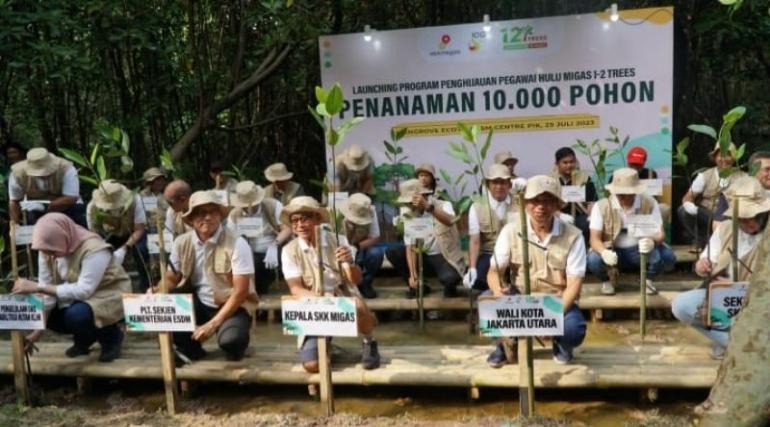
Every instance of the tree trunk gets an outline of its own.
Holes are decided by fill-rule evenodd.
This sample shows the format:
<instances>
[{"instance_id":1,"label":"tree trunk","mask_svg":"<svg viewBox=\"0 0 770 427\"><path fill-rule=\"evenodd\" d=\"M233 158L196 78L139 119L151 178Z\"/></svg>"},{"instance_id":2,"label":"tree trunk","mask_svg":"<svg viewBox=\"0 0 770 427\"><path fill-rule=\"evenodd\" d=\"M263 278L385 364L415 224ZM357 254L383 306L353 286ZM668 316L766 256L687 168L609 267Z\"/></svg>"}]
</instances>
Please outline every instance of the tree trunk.
<instances>
[{"instance_id":1,"label":"tree trunk","mask_svg":"<svg viewBox=\"0 0 770 427\"><path fill-rule=\"evenodd\" d=\"M702 405L704 409L702 427L733 426L762 426L770 424L770 327L770 265L766 262L760 262L757 271L753 272L748 293L748 299L731 328L729 346L719 369L717 379L706 402ZM758 259L766 259L770 251L770 228L766 227L759 249Z\"/></svg>"}]
</instances>

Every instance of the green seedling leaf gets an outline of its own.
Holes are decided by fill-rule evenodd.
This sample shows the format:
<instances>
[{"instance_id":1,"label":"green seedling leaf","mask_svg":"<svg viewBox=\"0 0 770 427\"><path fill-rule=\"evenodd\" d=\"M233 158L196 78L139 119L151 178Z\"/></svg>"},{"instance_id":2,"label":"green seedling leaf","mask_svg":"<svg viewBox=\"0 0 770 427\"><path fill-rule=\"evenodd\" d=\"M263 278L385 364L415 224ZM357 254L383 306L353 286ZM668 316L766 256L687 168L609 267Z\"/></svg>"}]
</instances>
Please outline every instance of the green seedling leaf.
<instances>
[{"instance_id":1,"label":"green seedling leaf","mask_svg":"<svg viewBox=\"0 0 770 427\"><path fill-rule=\"evenodd\" d=\"M746 112L746 108L742 106L737 106L732 109L723 116L723 122L728 123L734 123L741 119Z\"/></svg>"},{"instance_id":2,"label":"green seedling leaf","mask_svg":"<svg viewBox=\"0 0 770 427\"><path fill-rule=\"evenodd\" d=\"M343 104L343 95L342 90L339 84L340 83L336 83L329 92L325 102L326 110L331 117L337 114L341 111Z\"/></svg>"},{"instance_id":3,"label":"green seedling leaf","mask_svg":"<svg viewBox=\"0 0 770 427\"><path fill-rule=\"evenodd\" d=\"M491 127L488 133L484 144L480 152L482 162L486 159L486 158L488 151L491 146L493 133L493 129Z\"/></svg>"},{"instance_id":4,"label":"green seedling leaf","mask_svg":"<svg viewBox=\"0 0 770 427\"><path fill-rule=\"evenodd\" d=\"M469 142L473 142L473 136L471 130L466 124L462 122L458 122L457 124L459 128L464 139Z\"/></svg>"},{"instance_id":5,"label":"green seedling leaf","mask_svg":"<svg viewBox=\"0 0 770 427\"><path fill-rule=\"evenodd\" d=\"M308 110L319 125L322 129L326 129L326 126L323 120L319 114L316 110L309 106L308 105ZM318 106L322 105L324 104L318 104L320 105Z\"/></svg>"},{"instance_id":6,"label":"green seedling leaf","mask_svg":"<svg viewBox=\"0 0 770 427\"><path fill-rule=\"evenodd\" d=\"M326 103L327 98L327 94L326 90L322 87L320 86L316 86L315 89L315 93L316 99L318 103Z\"/></svg>"},{"instance_id":7,"label":"green seedling leaf","mask_svg":"<svg viewBox=\"0 0 770 427\"><path fill-rule=\"evenodd\" d=\"M340 136L338 132L334 129L327 129L326 134L326 139L327 143L331 146L335 146L339 143L340 139Z\"/></svg>"},{"instance_id":8,"label":"green seedling leaf","mask_svg":"<svg viewBox=\"0 0 770 427\"><path fill-rule=\"evenodd\" d=\"M96 167L96 173L97 171L99 181L101 181L107 179L107 171L104 159L104 157L99 157L97 158Z\"/></svg>"},{"instance_id":9,"label":"green seedling leaf","mask_svg":"<svg viewBox=\"0 0 770 427\"><path fill-rule=\"evenodd\" d=\"M717 136L716 130L712 127L707 125L697 124L690 124L687 128L694 132L703 134L707 135L716 140Z\"/></svg>"},{"instance_id":10,"label":"green seedling leaf","mask_svg":"<svg viewBox=\"0 0 770 427\"><path fill-rule=\"evenodd\" d=\"M65 148L59 148L59 151L69 160L81 167L88 167L88 161L78 152L74 150Z\"/></svg>"},{"instance_id":11,"label":"green seedling leaf","mask_svg":"<svg viewBox=\"0 0 770 427\"><path fill-rule=\"evenodd\" d=\"M327 117L327 118L331 117L331 116L327 110L326 104L322 103L317 105L315 110L317 114L323 117Z\"/></svg>"}]
</instances>

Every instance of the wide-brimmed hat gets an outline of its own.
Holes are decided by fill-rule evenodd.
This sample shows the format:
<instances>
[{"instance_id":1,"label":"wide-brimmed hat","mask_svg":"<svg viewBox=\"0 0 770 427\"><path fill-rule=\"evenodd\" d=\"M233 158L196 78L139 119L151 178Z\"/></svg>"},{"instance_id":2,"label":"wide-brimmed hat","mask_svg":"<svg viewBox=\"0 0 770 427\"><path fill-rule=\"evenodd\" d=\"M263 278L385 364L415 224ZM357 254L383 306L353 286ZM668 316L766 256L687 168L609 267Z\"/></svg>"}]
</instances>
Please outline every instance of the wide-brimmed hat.
<instances>
[{"instance_id":1,"label":"wide-brimmed hat","mask_svg":"<svg viewBox=\"0 0 770 427\"><path fill-rule=\"evenodd\" d=\"M308 196L300 196L292 199L282 210L280 217L281 222L287 226L291 226L290 217L296 213L313 213L318 214L321 218L321 222L329 222L329 218L330 218L328 210L320 205L319 202L312 197Z\"/></svg>"},{"instance_id":2,"label":"wide-brimmed hat","mask_svg":"<svg viewBox=\"0 0 770 427\"><path fill-rule=\"evenodd\" d=\"M156 167L152 167L143 172L142 179L143 183L148 183L153 181L158 178L165 177L167 176L163 169Z\"/></svg>"},{"instance_id":3,"label":"wide-brimmed hat","mask_svg":"<svg viewBox=\"0 0 770 427\"><path fill-rule=\"evenodd\" d=\"M646 185L640 182L638 173L635 169L629 168L619 168L612 173L612 182L604 186L612 195L621 194L643 194L646 190Z\"/></svg>"},{"instance_id":4,"label":"wide-brimmed hat","mask_svg":"<svg viewBox=\"0 0 770 427\"><path fill-rule=\"evenodd\" d=\"M544 193L547 193L555 197L560 203L564 204L561 193L561 185L559 180L547 175L537 175L527 179L526 189L524 196L525 200L531 200Z\"/></svg>"},{"instance_id":5,"label":"wide-brimmed hat","mask_svg":"<svg viewBox=\"0 0 770 427\"><path fill-rule=\"evenodd\" d=\"M198 191L193 193L190 197L188 203L188 208L182 217L185 222L189 224L196 208L205 205L212 204L217 206L220 210L223 218L226 218L229 211L228 207L222 204L221 199L214 191L210 190Z\"/></svg>"},{"instance_id":6,"label":"wide-brimmed hat","mask_svg":"<svg viewBox=\"0 0 770 427\"><path fill-rule=\"evenodd\" d=\"M230 204L235 207L250 207L261 203L265 196L265 191L262 187L257 185L252 181L241 181L235 187L235 191L231 193Z\"/></svg>"},{"instance_id":7,"label":"wide-brimmed hat","mask_svg":"<svg viewBox=\"0 0 770 427\"><path fill-rule=\"evenodd\" d=\"M371 208L371 199L363 193L357 193L352 195L344 202L340 206L340 210L346 220L358 225L367 225L371 224L373 220L373 216Z\"/></svg>"},{"instance_id":8,"label":"wide-brimmed hat","mask_svg":"<svg viewBox=\"0 0 770 427\"><path fill-rule=\"evenodd\" d=\"M411 203L412 197L416 194L429 194L433 192L431 190L423 186L421 182L417 179L409 179L411 180L401 181L399 188L399 196L396 203Z\"/></svg>"},{"instance_id":9,"label":"wide-brimmed hat","mask_svg":"<svg viewBox=\"0 0 770 427\"><path fill-rule=\"evenodd\" d=\"M353 144L341 154L343 164L350 170L355 171L361 171L369 167L371 161L367 152L361 147L359 145Z\"/></svg>"},{"instance_id":10,"label":"wide-brimmed hat","mask_svg":"<svg viewBox=\"0 0 770 427\"><path fill-rule=\"evenodd\" d=\"M508 150L504 151L502 151L495 154L494 159L494 163L497 164L503 164L507 161L509 160L513 160L518 163L518 158L514 156L512 152Z\"/></svg>"},{"instance_id":11,"label":"wide-brimmed hat","mask_svg":"<svg viewBox=\"0 0 770 427\"><path fill-rule=\"evenodd\" d=\"M266 178L269 182L284 181L290 180L293 176L293 173L289 172L287 168L284 163L278 163L270 164L265 170L264 174Z\"/></svg>"},{"instance_id":12,"label":"wide-brimmed hat","mask_svg":"<svg viewBox=\"0 0 770 427\"><path fill-rule=\"evenodd\" d=\"M718 141L717 140L714 147L710 153L709 151L709 156L713 159L716 155L716 154L720 152L720 145ZM731 142L728 147L727 152L729 156L729 154L732 148L732 151L736 150L737 148L735 144Z\"/></svg>"},{"instance_id":13,"label":"wide-brimmed hat","mask_svg":"<svg viewBox=\"0 0 770 427\"><path fill-rule=\"evenodd\" d=\"M106 211L113 210L122 209L128 206L134 197L133 192L123 185L114 180L110 179L102 181L96 189L92 193L92 200L97 209Z\"/></svg>"},{"instance_id":14,"label":"wide-brimmed hat","mask_svg":"<svg viewBox=\"0 0 770 427\"><path fill-rule=\"evenodd\" d=\"M736 197L738 200L738 217L743 219L748 218L752 218L761 213L770 211L770 199L768 199L764 190L760 183L753 177L747 176L743 176L733 181L725 192L728 202L728 208L724 215L728 217L732 217Z\"/></svg>"},{"instance_id":15,"label":"wide-brimmed hat","mask_svg":"<svg viewBox=\"0 0 770 427\"><path fill-rule=\"evenodd\" d=\"M57 167L54 161L56 157L52 155L44 148L33 148L27 152L26 160L27 164L26 171L27 176L40 177L51 175L56 171Z\"/></svg>"},{"instance_id":16,"label":"wide-brimmed hat","mask_svg":"<svg viewBox=\"0 0 770 427\"><path fill-rule=\"evenodd\" d=\"M506 165L502 164L493 164L486 172L484 178L486 181L498 179L511 179L512 177L510 173L510 169Z\"/></svg>"},{"instance_id":17,"label":"wide-brimmed hat","mask_svg":"<svg viewBox=\"0 0 770 427\"><path fill-rule=\"evenodd\" d=\"M432 164L428 163L421 163L415 170L414 176L417 177L420 172L425 172L431 174L434 178L435 180L436 174L435 168Z\"/></svg>"}]
</instances>

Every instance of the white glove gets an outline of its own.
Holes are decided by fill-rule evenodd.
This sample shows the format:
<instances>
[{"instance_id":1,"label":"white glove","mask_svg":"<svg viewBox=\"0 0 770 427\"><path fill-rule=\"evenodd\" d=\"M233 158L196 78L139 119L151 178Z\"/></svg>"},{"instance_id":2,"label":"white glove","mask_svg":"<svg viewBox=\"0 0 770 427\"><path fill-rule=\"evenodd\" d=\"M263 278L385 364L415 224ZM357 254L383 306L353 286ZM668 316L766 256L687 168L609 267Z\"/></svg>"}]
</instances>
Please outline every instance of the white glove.
<instances>
[{"instance_id":1,"label":"white glove","mask_svg":"<svg viewBox=\"0 0 770 427\"><path fill-rule=\"evenodd\" d=\"M559 213L559 217L563 222L568 223L574 225L574 221L575 221L573 216L565 213Z\"/></svg>"},{"instance_id":2,"label":"white glove","mask_svg":"<svg viewBox=\"0 0 770 427\"><path fill-rule=\"evenodd\" d=\"M601 252L601 257L604 263L609 266L613 266L617 265L618 261L618 258L617 253L609 249L606 249Z\"/></svg>"},{"instance_id":3,"label":"white glove","mask_svg":"<svg viewBox=\"0 0 770 427\"><path fill-rule=\"evenodd\" d=\"M465 288L470 289L471 289L477 279L477 272L476 268L469 268L463 278L463 284Z\"/></svg>"},{"instance_id":4,"label":"white glove","mask_svg":"<svg viewBox=\"0 0 770 427\"><path fill-rule=\"evenodd\" d=\"M526 178L520 177L518 177L511 180L512 184L512 191L515 193L519 193L525 191L527 182Z\"/></svg>"},{"instance_id":5,"label":"white glove","mask_svg":"<svg viewBox=\"0 0 770 427\"><path fill-rule=\"evenodd\" d=\"M684 202L683 206L685 211L690 215L697 215L698 209L698 208L694 203L687 201L689 202Z\"/></svg>"},{"instance_id":6,"label":"white glove","mask_svg":"<svg viewBox=\"0 0 770 427\"><path fill-rule=\"evenodd\" d=\"M275 269L279 266L278 259L278 246L275 242L268 247L264 260L264 264L267 269Z\"/></svg>"},{"instance_id":7,"label":"white glove","mask_svg":"<svg viewBox=\"0 0 770 427\"><path fill-rule=\"evenodd\" d=\"M650 238L641 238L638 242L638 248L640 253L642 254L646 254L650 253L653 249L654 247L654 243L652 239Z\"/></svg>"},{"instance_id":8,"label":"white glove","mask_svg":"<svg viewBox=\"0 0 770 427\"><path fill-rule=\"evenodd\" d=\"M22 210L27 211L45 211L45 207L43 203L35 201L31 201L23 200L24 201L20 201L20 206Z\"/></svg>"},{"instance_id":9,"label":"white glove","mask_svg":"<svg viewBox=\"0 0 770 427\"><path fill-rule=\"evenodd\" d=\"M122 265L124 261L127 251L126 247L122 245L122 247L118 249L113 252L113 255L118 265Z\"/></svg>"}]
</instances>

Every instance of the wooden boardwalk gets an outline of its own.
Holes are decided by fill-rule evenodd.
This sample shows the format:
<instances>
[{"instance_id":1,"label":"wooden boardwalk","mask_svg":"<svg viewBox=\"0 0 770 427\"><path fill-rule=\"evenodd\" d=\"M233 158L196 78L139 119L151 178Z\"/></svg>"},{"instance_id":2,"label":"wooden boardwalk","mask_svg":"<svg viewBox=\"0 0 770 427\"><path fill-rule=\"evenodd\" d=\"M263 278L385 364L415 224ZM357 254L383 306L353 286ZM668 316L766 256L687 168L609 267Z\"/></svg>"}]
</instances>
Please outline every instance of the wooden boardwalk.
<instances>
[{"instance_id":1,"label":"wooden boardwalk","mask_svg":"<svg viewBox=\"0 0 770 427\"><path fill-rule=\"evenodd\" d=\"M708 346L664 346L651 344L643 346L586 347L577 349L573 363L561 366L552 361L550 347L545 349L535 346L535 387L543 388L709 388L717 376L718 363L710 358ZM492 370L484 361L492 346L415 346L381 347L382 367L371 371L363 370L358 362L360 347L347 345L333 356L333 384L372 386L423 386L476 388L491 387L516 388L519 384L519 369L515 364ZM313 384L319 381L319 375L305 373L297 361L295 348L290 345L251 345L244 360L237 362L226 362L219 351L212 350L206 359L177 369L177 379L267 384ZM162 379L159 351L152 341L125 345L122 357L112 363L99 363L97 345L89 356L66 358L63 352L70 343L41 343L40 352L31 357L32 375L83 377ZM12 375L10 345L1 345L0 350L0 374Z\"/></svg>"}]
</instances>

